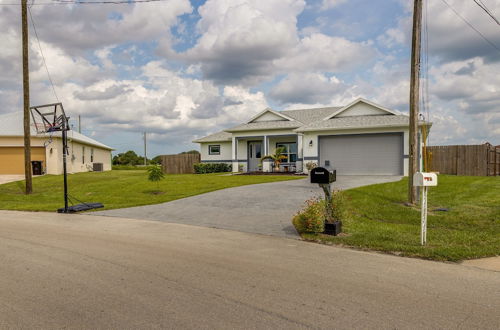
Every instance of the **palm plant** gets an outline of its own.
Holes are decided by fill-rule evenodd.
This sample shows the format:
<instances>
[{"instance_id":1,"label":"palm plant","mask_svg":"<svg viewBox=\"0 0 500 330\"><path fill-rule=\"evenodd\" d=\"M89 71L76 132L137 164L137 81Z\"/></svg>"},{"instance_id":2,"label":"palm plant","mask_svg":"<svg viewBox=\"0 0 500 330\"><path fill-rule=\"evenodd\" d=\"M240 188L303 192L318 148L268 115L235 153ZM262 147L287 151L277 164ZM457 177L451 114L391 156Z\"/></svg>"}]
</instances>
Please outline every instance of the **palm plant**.
<instances>
[{"instance_id":1,"label":"palm plant","mask_svg":"<svg viewBox=\"0 0 500 330\"><path fill-rule=\"evenodd\" d=\"M265 156L261 158L261 162L267 159L268 159L272 160L274 167L274 171L279 171L281 162L285 159L287 159L287 156L283 154L286 150L286 148L284 147L279 147L281 148L276 148L274 154L266 155Z\"/></svg>"}]
</instances>

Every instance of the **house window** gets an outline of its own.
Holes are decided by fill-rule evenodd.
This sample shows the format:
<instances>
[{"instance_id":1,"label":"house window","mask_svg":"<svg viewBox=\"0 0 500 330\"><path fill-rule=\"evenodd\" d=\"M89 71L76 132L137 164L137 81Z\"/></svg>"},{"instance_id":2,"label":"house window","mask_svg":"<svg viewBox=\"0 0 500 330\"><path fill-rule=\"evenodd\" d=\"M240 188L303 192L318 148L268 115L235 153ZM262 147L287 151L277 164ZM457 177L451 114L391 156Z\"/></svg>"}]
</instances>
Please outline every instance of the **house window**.
<instances>
[{"instance_id":1,"label":"house window","mask_svg":"<svg viewBox=\"0 0 500 330\"><path fill-rule=\"evenodd\" d=\"M95 149L91 148L91 152L90 159L91 162L94 162L94 150Z\"/></svg>"},{"instance_id":2,"label":"house window","mask_svg":"<svg viewBox=\"0 0 500 330\"><path fill-rule=\"evenodd\" d=\"M220 155L220 145L209 145L209 155Z\"/></svg>"},{"instance_id":3,"label":"house window","mask_svg":"<svg viewBox=\"0 0 500 330\"><path fill-rule=\"evenodd\" d=\"M285 150L283 154L287 157L282 161L285 163L289 163L296 162L297 160L297 145L294 141L290 143L278 143L276 144L276 148L284 148Z\"/></svg>"},{"instance_id":4,"label":"house window","mask_svg":"<svg viewBox=\"0 0 500 330\"><path fill-rule=\"evenodd\" d=\"M82 146L82 162L84 165L85 161L85 148L86 147Z\"/></svg>"}]
</instances>

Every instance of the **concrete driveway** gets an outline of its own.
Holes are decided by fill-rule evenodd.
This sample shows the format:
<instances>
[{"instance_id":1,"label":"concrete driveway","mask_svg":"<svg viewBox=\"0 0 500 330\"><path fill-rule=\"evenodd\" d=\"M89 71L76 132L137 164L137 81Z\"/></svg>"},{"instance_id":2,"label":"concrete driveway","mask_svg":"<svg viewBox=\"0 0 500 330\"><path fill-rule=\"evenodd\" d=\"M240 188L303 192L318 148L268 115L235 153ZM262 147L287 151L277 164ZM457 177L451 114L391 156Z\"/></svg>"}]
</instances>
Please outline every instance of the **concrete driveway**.
<instances>
[{"instance_id":1,"label":"concrete driveway","mask_svg":"<svg viewBox=\"0 0 500 330\"><path fill-rule=\"evenodd\" d=\"M0 175L0 184L3 184L16 181L20 181L25 179L24 175Z\"/></svg>"},{"instance_id":2,"label":"concrete driveway","mask_svg":"<svg viewBox=\"0 0 500 330\"><path fill-rule=\"evenodd\" d=\"M291 222L293 215L301 209L306 199L322 194L322 190L315 184L309 184L309 178L300 180L250 185L221 190L160 204L88 213L90 215L96 215L162 221L191 225L233 230L244 232L295 238L300 238ZM334 189L347 189L372 184L400 180L401 176L339 176L334 184Z\"/></svg>"}]
</instances>

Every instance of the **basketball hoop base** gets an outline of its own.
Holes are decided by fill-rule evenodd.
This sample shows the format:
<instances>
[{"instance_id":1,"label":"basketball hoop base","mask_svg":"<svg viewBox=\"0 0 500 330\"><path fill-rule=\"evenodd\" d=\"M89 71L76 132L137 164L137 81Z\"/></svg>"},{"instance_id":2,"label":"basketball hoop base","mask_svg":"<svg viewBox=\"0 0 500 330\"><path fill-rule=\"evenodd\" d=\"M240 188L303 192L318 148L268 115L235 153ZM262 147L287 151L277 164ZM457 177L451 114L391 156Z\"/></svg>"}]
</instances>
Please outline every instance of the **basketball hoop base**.
<instances>
[{"instance_id":1,"label":"basketball hoop base","mask_svg":"<svg viewBox=\"0 0 500 330\"><path fill-rule=\"evenodd\" d=\"M65 208L59 208L57 211L58 213L75 213L89 210L93 209L102 208L105 206L101 203L86 203L82 204L78 204L74 205L68 207L66 212L65 212Z\"/></svg>"}]
</instances>

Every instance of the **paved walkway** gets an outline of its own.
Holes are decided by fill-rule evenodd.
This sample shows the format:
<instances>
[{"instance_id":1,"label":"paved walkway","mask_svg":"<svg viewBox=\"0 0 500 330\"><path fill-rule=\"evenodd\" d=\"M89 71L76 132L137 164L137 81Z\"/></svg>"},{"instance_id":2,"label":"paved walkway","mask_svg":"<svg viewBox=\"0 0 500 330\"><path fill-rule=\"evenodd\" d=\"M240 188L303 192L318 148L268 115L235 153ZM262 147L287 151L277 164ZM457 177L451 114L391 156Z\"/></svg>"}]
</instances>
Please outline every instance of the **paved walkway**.
<instances>
[{"instance_id":1,"label":"paved walkway","mask_svg":"<svg viewBox=\"0 0 500 330\"><path fill-rule=\"evenodd\" d=\"M24 175L0 175L0 184L3 184L11 182L24 180Z\"/></svg>"},{"instance_id":2,"label":"paved walkway","mask_svg":"<svg viewBox=\"0 0 500 330\"><path fill-rule=\"evenodd\" d=\"M500 277L498 273L455 264L435 262L353 250L275 237L154 221L36 212L0 212L0 329L309 329L498 329L500 322Z\"/></svg>"},{"instance_id":3,"label":"paved walkway","mask_svg":"<svg viewBox=\"0 0 500 330\"><path fill-rule=\"evenodd\" d=\"M301 209L306 199L323 194L317 184L310 184L308 179L243 186L221 190L160 204L89 213L89 215L99 215L139 219L164 221L192 225L234 230L245 232L296 238L300 238L291 222L292 217ZM376 183L396 181L402 177L390 176L339 176L338 181L334 183L334 189L346 189Z\"/></svg>"}]
</instances>

